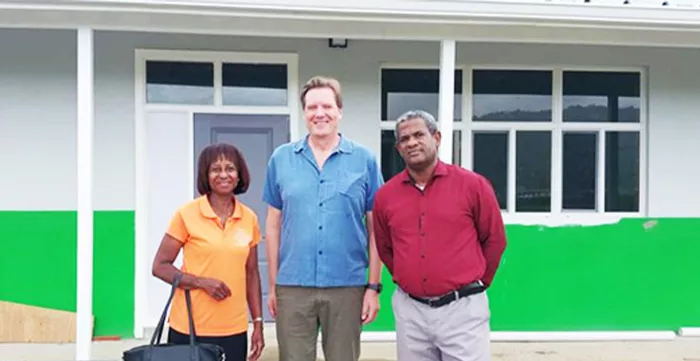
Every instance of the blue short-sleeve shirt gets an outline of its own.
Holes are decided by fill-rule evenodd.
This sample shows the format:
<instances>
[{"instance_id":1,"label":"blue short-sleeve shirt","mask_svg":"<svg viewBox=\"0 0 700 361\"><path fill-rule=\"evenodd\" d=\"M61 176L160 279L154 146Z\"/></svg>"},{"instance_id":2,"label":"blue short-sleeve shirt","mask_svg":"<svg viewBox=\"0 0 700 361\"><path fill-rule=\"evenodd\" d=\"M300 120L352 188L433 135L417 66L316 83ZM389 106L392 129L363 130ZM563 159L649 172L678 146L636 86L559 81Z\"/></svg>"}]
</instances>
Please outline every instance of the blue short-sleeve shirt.
<instances>
[{"instance_id":1,"label":"blue short-sleeve shirt","mask_svg":"<svg viewBox=\"0 0 700 361\"><path fill-rule=\"evenodd\" d=\"M375 156L366 148L342 136L339 144L326 161L322 169L318 167L308 143L308 138L280 146L273 153L268 163L263 197L263 201L282 211L282 224L280 232L280 252L277 285L317 287L361 286L367 284L368 250L368 239L365 223L366 212L371 211L375 195L384 181Z\"/></svg>"}]
</instances>

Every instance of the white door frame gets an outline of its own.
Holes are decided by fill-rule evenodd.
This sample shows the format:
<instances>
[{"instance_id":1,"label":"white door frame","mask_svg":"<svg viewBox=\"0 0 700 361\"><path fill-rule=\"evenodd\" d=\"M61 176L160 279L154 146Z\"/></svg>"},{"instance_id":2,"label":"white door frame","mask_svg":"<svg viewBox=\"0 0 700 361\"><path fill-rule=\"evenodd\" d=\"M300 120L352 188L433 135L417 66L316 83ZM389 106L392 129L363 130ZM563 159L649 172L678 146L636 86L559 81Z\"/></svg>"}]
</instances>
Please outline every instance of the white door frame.
<instances>
[{"instance_id":1,"label":"white door frame","mask_svg":"<svg viewBox=\"0 0 700 361\"><path fill-rule=\"evenodd\" d=\"M146 258L147 250L147 188L145 122L145 114L147 110L170 110L187 111L189 115L189 158L182 161L187 162L190 175L188 181L190 190L194 189L194 160L191 155L194 147L193 130L194 114L199 112L234 114L288 114L290 118L289 125L290 140L293 141L299 138L300 121L298 65L298 53L273 53L227 52L135 49L134 80L135 90L135 206L135 256L134 305L134 337L142 339L146 325L147 298L146 283L147 277L152 277ZM210 62L214 64L214 105L146 104L146 64L148 60ZM287 64L288 102L286 106L227 106L222 104L222 64L227 62L274 64Z\"/></svg>"}]
</instances>

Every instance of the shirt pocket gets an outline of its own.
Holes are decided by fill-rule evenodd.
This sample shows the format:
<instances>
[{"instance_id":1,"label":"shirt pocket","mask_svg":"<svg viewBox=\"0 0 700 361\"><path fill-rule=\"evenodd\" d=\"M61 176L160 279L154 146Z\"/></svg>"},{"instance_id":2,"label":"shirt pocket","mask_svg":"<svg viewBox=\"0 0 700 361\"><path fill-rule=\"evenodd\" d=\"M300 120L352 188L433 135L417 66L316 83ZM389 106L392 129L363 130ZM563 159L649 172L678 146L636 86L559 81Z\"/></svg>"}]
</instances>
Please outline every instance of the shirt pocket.
<instances>
[{"instance_id":1,"label":"shirt pocket","mask_svg":"<svg viewBox=\"0 0 700 361\"><path fill-rule=\"evenodd\" d=\"M365 184L365 173L359 172L353 172L345 170L338 173L338 177L331 197L335 211L345 214L351 215L357 212L363 212L366 197Z\"/></svg>"},{"instance_id":2,"label":"shirt pocket","mask_svg":"<svg viewBox=\"0 0 700 361\"><path fill-rule=\"evenodd\" d=\"M363 198L365 193L365 189L364 185L365 173L357 172L344 171L340 173L340 178L338 182L338 188L337 190L340 195L354 199L357 198Z\"/></svg>"}]
</instances>

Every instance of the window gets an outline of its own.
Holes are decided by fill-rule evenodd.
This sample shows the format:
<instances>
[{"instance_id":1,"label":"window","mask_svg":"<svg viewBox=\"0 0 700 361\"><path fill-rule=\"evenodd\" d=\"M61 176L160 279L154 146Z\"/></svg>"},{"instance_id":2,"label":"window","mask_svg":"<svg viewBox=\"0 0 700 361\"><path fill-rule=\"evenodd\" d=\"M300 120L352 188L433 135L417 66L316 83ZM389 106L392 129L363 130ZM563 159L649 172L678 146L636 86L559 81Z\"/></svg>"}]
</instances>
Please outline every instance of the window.
<instances>
[{"instance_id":1,"label":"window","mask_svg":"<svg viewBox=\"0 0 700 361\"><path fill-rule=\"evenodd\" d=\"M262 64L224 63L222 71L223 81L223 105L272 106L286 106L288 102L287 95L287 66L283 64Z\"/></svg>"},{"instance_id":2,"label":"window","mask_svg":"<svg viewBox=\"0 0 700 361\"><path fill-rule=\"evenodd\" d=\"M478 68L470 70L470 84L461 84L461 69L455 77L455 85L454 162L485 176L492 184L502 211L513 214L643 213L642 199L644 180L639 169L643 166L644 126L642 72L627 70L501 69ZM439 69L383 69L382 77L382 168L387 179L404 167L394 148L393 122L400 112L425 104L424 109L436 114L439 82ZM466 112L462 121L462 92L466 93ZM468 149L462 149L462 144L468 145Z\"/></svg>"},{"instance_id":3,"label":"window","mask_svg":"<svg viewBox=\"0 0 700 361\"><path fill-rule=\"evenodd\" d=\"M381 157L382 171L386 181L404 169L404 163L395 147L396 138L394 134L395 124L398 117L406 111L419 109L427 111L437 118L438 114L439 76L439 69L396 69L390 68L381 70L381 114L382 118L381 127ZM462 164L462 138L464 134L461 124L462 108L462 82L463 71L458 69L455 73L454 88L454 107L453 156L453 164Z\"/></svg>"},{"instance_id":4,"label":"window","mask_svg":"<svg viewBox=\"0 0 700 361\"><path fill-rule=\"evenodd\" d=\"M439 75L439 69L382 69L381 75L382 121L394 121L403 113L410 110L420 109L428 112L437 117L438 111ZM461 121L462 97L462 70L455 70L455 80L454 111L455 121Z\"/></svg>"},{"instance_id":5,"label":"window","mask_svg":"<svg viewBox=\"0 0 700 361\"><path fill-rule=\"evenodd\" d=\"M473 72L473 93L472 100L474 121L517 121L521 122L552 121L552 79L551 72L543 71L499 70L479 70Z\"/></svg>"},{"instance_id":6,"label":"window","mask_svg":"<svg viewBox=\"0 0 700 361\"><path fill-rule=\"evenodd\" d=\"M508 177L508 163L509 145L507 132L479 132L473 134L473 169L478 169L481 174L490 180L496 194L501 209L507 209Z\"/></svg>"},{"instance_id":7,"label":"window","mask_svg":"<svg viewBox=\"0 0 700 361\"><path fill-rule=\"evenodd\" d=\"M146 93L148 103L214 105L214 67L212 63L179 62L171 61L146 61L146 82L147 86Z\"/></svg>"},{"instance_id":8,"label":"window","mask_svg":"<svg viewBox=\"0 0 700 361\"><path fill-rule=\"evenodd\" d=\"M473 132L472 169L490 179L496 191L502 209L514 213L626 212L635 213L640 212L640 167L642 122L641 115L641 72L543 70L505 70L475 69L472 78L472 100L473 110L471 128Z\"/></svg>"},{"instance_id":9,"label":"window","mask_svg":"<svg viewBox=\"0 0 700 361\"><path fill-rule=\"evenodd\" d=\"M150 104L195 105L250 106L284 107L288 106L288 70L286 64L244 63L215 61L209 62L163 61L148 60L146 64L146 101Z\"/></svg>"}]
</instances>

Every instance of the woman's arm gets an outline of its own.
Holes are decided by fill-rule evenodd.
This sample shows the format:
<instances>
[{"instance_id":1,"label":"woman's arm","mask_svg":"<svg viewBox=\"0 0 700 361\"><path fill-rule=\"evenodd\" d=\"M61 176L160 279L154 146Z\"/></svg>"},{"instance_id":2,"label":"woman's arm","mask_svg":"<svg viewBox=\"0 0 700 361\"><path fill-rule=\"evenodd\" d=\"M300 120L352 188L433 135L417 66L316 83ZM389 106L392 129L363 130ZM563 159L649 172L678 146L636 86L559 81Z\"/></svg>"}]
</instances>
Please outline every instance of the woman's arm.
<instances>
[{"instance_id":1,"label":"woman's arm","mask_svg":"<svg viewBox=\"0 0 700 361\"><path fill-rule=\"evenodd\" d=\"M173 283L175 275L180 272L173 264L182 246L181 242L166 233L162 240L153 262L152 273L154 276L170 284ZM230 289L222 282L217 280L202 278L183 272L179 287L185 289L203 289L213 297L218 300L225 299L231 295Z\"/></svg>"},{"instance_id":2,"label":"woman's arm","mask_svg":"<svg viewBox=\"0 0 700 361\"><path fill-rule=\"evenodd\" d=\"M247 291L246 289L247 300L251 316L254 320L258 320L254 322L254 326L257 327L262 326L262 321L259 321L262 317L262 295L261 282L258 264L258 248L257 245L250 248L249 254L246 265Z\"/></svg>"},{"instance_id":3,"label":"woman's arm","mask_svg":"<svg viewBox=\"0 0 700 361\"><path fill-rule=\"evenodd\" d=\"M258 264L257 245L250 248L249 254L246 265L246 279L247 288L246 292L247 300L252 318L254 327L250 341L250 351L249 360L254 361L258 360L265 346L262 328L263 324L262 319L262 292Z\"/></svg>"},{"instance_id":4,"label":"woman's arm","mask_svg":"<svg viewBox=\"0 0 700 361\"><path fill-rule=\"evenodd\" d=\"M183 244L168 234L165 234L158 249L153 262L152 274L156 277L170 284L173 283L175 275L180 272L173 264ZM198 279L195 276L183 273L182 278L180 283L180 287L185 289L198 288L196 284Z\"/></svg>"}]
</instances>

